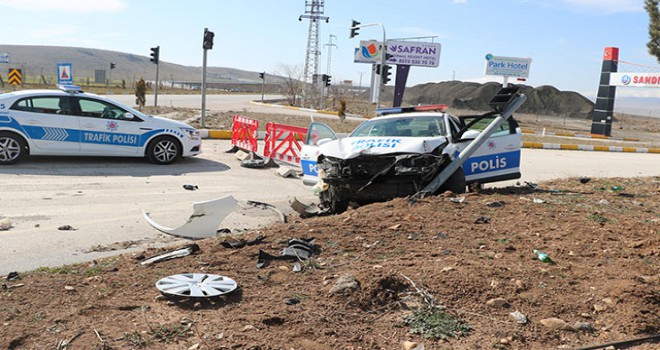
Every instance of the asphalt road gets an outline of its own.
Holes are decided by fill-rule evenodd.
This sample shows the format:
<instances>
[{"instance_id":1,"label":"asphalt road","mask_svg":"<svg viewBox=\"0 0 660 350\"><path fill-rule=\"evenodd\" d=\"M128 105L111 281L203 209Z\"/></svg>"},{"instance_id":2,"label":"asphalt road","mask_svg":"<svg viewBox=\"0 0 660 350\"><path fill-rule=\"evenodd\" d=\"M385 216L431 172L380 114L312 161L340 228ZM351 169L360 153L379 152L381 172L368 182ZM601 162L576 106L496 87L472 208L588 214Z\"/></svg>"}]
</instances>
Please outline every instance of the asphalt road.
<instances>
[{"instance_id":1,"label":"asphalt road","mask_svg":"<svg viewBox=\"0 0 660 350\"><path fill-rule=\"evenodd\" d=\"M288 201L294 197L310 200L315 198L299 179L279 177L273 169L249 169L241 167L239 159L225 151L231 148L230 141L220 140L204 140L203 154L168 166L157 166L143 159L118 158L32 157L15 165L0 167L0 218L8 218L14 227L6 231L0 231L0 275L13 271L23 271L45 266L56 266L61 264L86 261L117 252L84 252L98 245L104 249L134 243L133 248L141 248L173 242L173 238L152 228L142 217L142 210L147 210L158 224L173 228L182 225L192 214L192 203L220 198L230 195L244 203L248 200L272 203L284 211L289 210ZM237 210L219 226L235 230L248 229L266 225L280 220L274 211L258 209ZM182 187L186 184L197 185L199 189L191 192ZM58 228L69 224L74 230L59 230Z\"/></svg>"}]
</instances>

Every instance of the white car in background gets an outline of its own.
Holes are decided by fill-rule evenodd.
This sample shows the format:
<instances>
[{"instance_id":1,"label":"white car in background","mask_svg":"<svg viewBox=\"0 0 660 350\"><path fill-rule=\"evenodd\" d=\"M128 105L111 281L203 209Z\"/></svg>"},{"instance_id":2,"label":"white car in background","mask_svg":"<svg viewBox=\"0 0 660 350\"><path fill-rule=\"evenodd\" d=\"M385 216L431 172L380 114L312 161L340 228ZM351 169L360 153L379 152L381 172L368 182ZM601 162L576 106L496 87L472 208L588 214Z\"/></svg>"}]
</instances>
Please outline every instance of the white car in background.
<instances>
[{"instance_id":1,"label":"white car in background","mask_svg":"<svg viewBox=\"0 0 660 350\"><path fill-rule=\"evenodd\" d=\"M457 117L447 112L447 105L425 106L388 108L378 111L380 115L361 124L348 137L340 138L325 124L315 122L310 125L305 143L301 150L301 162L304 184L316 186L315 190L320 196L320 206L332 214L344 211L350 203L363 204L412 195L418 192L428 184L472 142L496 117L495 112L482 115ZM494 182L520 178L521 129L513 118L509 118L445 183L439 191L450 190L456 193L463 193L467 185Z\"/></svg>"},{"instance_id":2,"label":"white car in background","mask_svg":"<svg viewBox=\"0 0 660 350\"><path fill-rule=\"evenodd\" d=\"M29 155L90 156L145 157L157 164L169 164L181 157L195 156L201 153L201 139L199 131L184 123L164 118L149 116L119 103L98 95L82 92L78 86L61 86L59 90L27 90L0 94L0 165L12 164Z\"/></svg>"}]
</instances>

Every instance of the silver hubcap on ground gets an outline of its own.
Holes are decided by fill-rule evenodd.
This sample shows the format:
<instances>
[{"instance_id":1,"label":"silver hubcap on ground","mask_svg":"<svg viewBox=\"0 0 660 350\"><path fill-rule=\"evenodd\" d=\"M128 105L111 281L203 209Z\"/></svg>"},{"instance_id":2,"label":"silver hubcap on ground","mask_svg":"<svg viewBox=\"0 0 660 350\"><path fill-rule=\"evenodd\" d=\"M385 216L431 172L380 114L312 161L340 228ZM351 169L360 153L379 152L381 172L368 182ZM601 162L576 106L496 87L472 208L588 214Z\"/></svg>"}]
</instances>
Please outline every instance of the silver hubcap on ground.
<instances>
[{"instance_id":1,"label":"silver hubcap on ground","mask_svg":"<svg viewBox=\"0 0 660 350\"><path fill-rule=\"evenodd\" d=\"M160 162L168 162L174 159L177 155L178 150L177 145L172 141L168 140L164 140L157 143L154 148L154 155L156 159Z\"/></svg>"},{"instance_id":2,"label":"silver hubcap on ground","mask_svg":"<svg viewBox=\"0 0 660 350\"><path fill-rule=\"evenodd\" d=\"M17 158L20 154L21 150L20 145L17 141L12 138L0 138L0 161L11 161Z\"/></svg>"},{"instance_id":3,"label":"silver hubcap on ground","mask_svg":"<svg viewBox=\"0 0 660 350\"><path fill-rule=\"evenodd\" d=\"M194 274L181 274L169 276L157 281L156 286L162 293L167 294L185 297L214 297L234 291L237 287L237 282L230 278L218 275L192 273Z\"/></svg>"}]
</instances>

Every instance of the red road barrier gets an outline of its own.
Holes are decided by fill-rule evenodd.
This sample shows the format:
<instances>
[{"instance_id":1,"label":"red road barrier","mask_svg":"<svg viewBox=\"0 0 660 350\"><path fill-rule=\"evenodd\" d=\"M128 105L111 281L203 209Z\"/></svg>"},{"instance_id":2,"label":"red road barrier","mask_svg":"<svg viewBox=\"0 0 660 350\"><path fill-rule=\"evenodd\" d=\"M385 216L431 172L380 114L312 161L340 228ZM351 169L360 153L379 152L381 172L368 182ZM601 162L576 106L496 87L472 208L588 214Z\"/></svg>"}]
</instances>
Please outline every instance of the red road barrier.
<instances>
[{"instance_id":1,"label":"red road barrier","mask_svg":"<svg viewBox=\"0 0 660 350\"><path fill-rule=\"evenodd\" d=\"M286 125L269 122L266 126L266 130L264 156L267 157L280 160L291 163L300 163L300 152L302 145L305 141L307 132L307 128Z\"/></svg>"},{"instance_id":2,"label":"red road barrier","mask_svg":"<svg viewBox=\"0 0 660 350\"><path fill-rule=\"evenodd\" d=\"M256 152L258 147L257 140L258 120L256 120L236 115L234 114L232 126L232 145L249 151Z\"/></svg>"}]
</instances>

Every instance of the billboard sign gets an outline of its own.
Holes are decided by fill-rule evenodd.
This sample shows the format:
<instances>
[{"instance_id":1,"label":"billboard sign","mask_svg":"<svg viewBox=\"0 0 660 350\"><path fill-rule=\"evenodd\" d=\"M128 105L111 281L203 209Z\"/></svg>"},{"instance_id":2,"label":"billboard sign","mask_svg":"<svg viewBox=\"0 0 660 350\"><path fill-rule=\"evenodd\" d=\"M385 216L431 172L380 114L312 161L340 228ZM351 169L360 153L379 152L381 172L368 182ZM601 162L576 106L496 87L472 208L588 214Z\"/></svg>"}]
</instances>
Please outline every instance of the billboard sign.
<instances>
[{"instance_id":1,"label":"billboard sign","mask_svg":"<svg viewBox=\"0 0 660 350\"><path fill-rule=\"evenodd\" d=\"M507 57L499 56L493 56L491 53L486 56L486 68L485 75L491 75L524 78L528 78L532 59L530 58Z\"/></svg>"},{"instance_id":2,"label":"billboard sign","mask_svg":"<svg viewBox=\"0 0 660 350\"><path fill-rule=\"evenodd\" d=\"M406 41L395 41L389 40L387 43L387 50L388 58L385 63L393 65L404 65L430 67L438 67L440 54L440 44L436 43L426 43ZM359 47L355 49L354 58L354 63L359 63L380 64L382 59L381 52L381 41L369 40L367 41L361 41Z\"/></svg>"},{"instance_id":3,"label":"billboard sign","mask_svg":"<svg viewBox=\"0 0 660 350\"><path fill-rule=\"evenodd\" d=\"M387 53L389 56L386 62L388 64L406 65L428 67L438 67L439 63L441 47L439 43L430 43L407 41L397 41L389 40L387 43Z\"/></svg>"},{"instance_id":4,"label":"billboard sign","mask_svg":"<svg viewBox=\"0 0 660 350\"><path fill-rule=\"evenodd\" d=\"M0 63L9 63L9 53L3 53L5 52L1 53L0 54Z\"/></svg>"},{"instance_id":5,"label":"billboard sign","mask_svg":"<svg viewBox=\"0 0 660 350\"><path fill-rule=\"evenodd\" d=\"M367 41L360 41L360 45L355 51L354 59L354 63L362 63L379 64L381 61L381 42L374 40L369 40Z\"/></svg>"},{"instance_id":6,"label":"billboard sign","mask_svg":"<svg viewBox=\"0 0 660 350\"><path fill-rule=\"evenodd\" d=\"M642 87L660 87L660 73L610 73L610 79L609 86L619 86Z\"/></svg>"}]
</instances>

